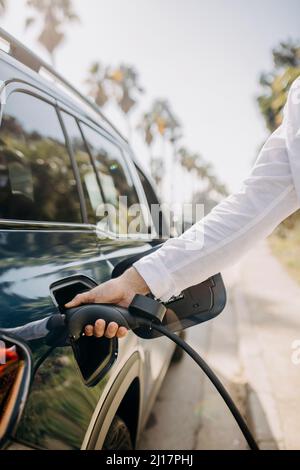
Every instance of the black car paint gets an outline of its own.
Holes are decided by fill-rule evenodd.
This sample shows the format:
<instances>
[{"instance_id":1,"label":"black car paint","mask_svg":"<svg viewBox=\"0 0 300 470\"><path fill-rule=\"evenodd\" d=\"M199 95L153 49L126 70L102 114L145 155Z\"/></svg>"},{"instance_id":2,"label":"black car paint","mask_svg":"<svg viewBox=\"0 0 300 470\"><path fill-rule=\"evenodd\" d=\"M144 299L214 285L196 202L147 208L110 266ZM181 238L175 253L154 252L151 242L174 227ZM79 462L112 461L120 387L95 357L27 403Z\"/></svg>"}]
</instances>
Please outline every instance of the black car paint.
<instances>
[{"instance_id":1,"label":"black car paint","mask_svg":"<svg viewBox=\"0 0 300 470\"><path fill-rule=\"evenodd\" d=\"M122 344L122 350L118 362L97 387L90 389L84 385L78 372L71 348L67 347L51 349L43 340L30 341L30 347L35 363L42 362L35 374L30 394L23 417L17 431L16 440L34 448L47 449L76 449L89 446L99 438L91 431L96 429L97 433L106 432L116 410L108 407L104 420L102 408L108 400L110 390L118 377L122 378L119 390L124 397L134 380L138 380L140 389L139 402L133 404L131 411L142 414L134 418L141 424L145 421L153 395L166 370L172 351L172 347L163 346L161 356L158 347L156 352L155 365L152 372L153 361L149 360L150 353L142 342L131 334ZM74 225L70 224L41 223L0 220L0 328L14 328L46 317L58 312L49 293L49 287L53 282L79 273L87 276L99 283L109 279L114 266L126 257L149 248L149 244L144 242L120 242L108 238L100 241L96 236L95 227L85 224ZM8 91L13 88L24 89L55 102L63 103L65 109L89 122L88 118L69 98L25 67L3 53L0 53L0 79L6 82ZM128 383L122 373L126 368L126 363L134 357L137 364L138 375L131 377L132 382ZM125 153L129 154L130 150L121 139L116 143L124 148ZM99 415L106 424L99 430ZM116 137L113 133L109 137L115 141ZM146 378L145 369L149 372ZM105 436L100 439L102 443Z\"/></svg>"}]
</instances>

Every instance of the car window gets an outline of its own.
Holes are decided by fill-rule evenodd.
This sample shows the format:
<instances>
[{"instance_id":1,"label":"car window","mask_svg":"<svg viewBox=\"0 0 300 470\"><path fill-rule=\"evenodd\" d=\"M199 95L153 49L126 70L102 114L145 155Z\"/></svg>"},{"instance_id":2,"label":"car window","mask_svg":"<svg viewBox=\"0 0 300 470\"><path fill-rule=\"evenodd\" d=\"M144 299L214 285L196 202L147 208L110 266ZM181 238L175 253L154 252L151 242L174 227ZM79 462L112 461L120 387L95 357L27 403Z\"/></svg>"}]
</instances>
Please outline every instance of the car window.
<instances>
[{"instance_id":1,"label":"car window","mask_svg":"<svg viewBox=\"0 0 300 470\"><path fill-rule=\"evenodd\" d=\"M126 228L130 228L130 223L134 217L134 210L131 214L130 208L134 205L139 205L139 199L129 171L119 148L107 139L86 125L81 123L83 132L91 153L94 158L97 171L106 203L110 204L115 208L119 215L114 224L112 221L112 229L121 233L125 233ZM124 214L126 210L126 217L120 215L120 213ZM122 198L127 197L126 201Z\"/></svg>"},{"instance_id":2,"label":"car window","mask_svg":"<svg viewBox=\"0 0 300 470\"><path fill-rule=\"evenodd\" d=\"M147 200L150 212L155 217L152 220L157 234L160 238L164 238L164 234L168 234L167 228L166 221L158 198L151 183L139 167L135 165Z\"/></svg>"},{"instance_id":3,"label":"car window","mask_svg":"<svg viewBox=\"0 0 300 470\"><path fill-rule=\"evenodd\" d=\"M73 151L79 171L85 199L88 215L88 219L91 224L99 222L97 214L101 206L104 202L93 165L92 164L91 159L84 142L77 122L74 117L62 111L62 117Z\"/></svg>"},{"instance_id":4,"label":"car window","mask_svg":"<svg viewBox=\"0 0 300 470\"><path fill-rule=\"evenodd\" d=\"M0 130L0 218L6 219L77 223L81 221L80 203L73 171L69 155L65 143L64 135L60 124L56 110L53 106L31 95L24 93L12 93L5 107Z\"/></svg>"},{"instance_id":5,"label":"car window","mask_svg":"<svg viewBox=\"0 0 300 470\"><path fill-rule=\"evenodd\" d=\"M159 204L159 201L157 196L151 184L145 175L137 165L135 165L137 171L147 200L150 209L153 204Z\"/></svg>"}]
</instances>

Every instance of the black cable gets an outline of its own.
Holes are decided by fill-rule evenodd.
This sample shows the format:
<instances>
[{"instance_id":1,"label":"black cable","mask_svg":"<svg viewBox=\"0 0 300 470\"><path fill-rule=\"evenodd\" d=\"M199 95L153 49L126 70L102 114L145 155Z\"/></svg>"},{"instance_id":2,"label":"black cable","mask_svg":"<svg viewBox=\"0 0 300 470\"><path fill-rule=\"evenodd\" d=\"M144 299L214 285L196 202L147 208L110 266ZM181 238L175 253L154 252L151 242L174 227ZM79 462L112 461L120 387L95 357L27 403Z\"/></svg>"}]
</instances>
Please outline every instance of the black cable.
<instances>
[{"instance_id":1,"label":"black cable","mask_svg":"<svg viewBox=\"0 0 300 470\"><path fill-rule=\"evenodd\" d=\"M152 328L166 336L173 341L179 346L194 360L207 376L213 384L219 393L222 397L236 421L248 444L251 450L257 451L260 450L256 442L245 421L236 406L232 399L223 385L219 379L208 365L194 349L190 347L187 343L175 334L171 332L163 326L156 323L152 323Z\"/></svg>"}]
</instances>

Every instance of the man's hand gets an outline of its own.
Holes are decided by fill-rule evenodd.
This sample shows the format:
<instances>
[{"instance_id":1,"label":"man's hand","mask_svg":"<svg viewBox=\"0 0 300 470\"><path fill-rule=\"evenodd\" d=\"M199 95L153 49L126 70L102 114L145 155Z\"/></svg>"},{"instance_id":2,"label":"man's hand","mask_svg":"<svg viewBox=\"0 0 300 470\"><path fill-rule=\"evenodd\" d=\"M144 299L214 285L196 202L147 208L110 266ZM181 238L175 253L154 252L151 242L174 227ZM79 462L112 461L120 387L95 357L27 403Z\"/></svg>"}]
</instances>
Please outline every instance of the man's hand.
<instances>
[{"instance_id":1,"label":"man's hand","mask_svg":"<svg viewBox=\"0 0 300 470\"><path fill-rule=\"evenodd\" d=\"M144 280L133 267L131 268L118 278L106 282L87 292L77 295L72 301L65 305L66 308L73 308L83 304L100 303L115 304L127 308L130 304L136 294L146 295L150 292L148 287ZM107 326L104 320L98 319L94 326L88 324L85 328L85 332L86 336L93 336L100 337L105 336L110 339L114 337L122 338L125 337L128 331L125 327L119 327L117 323L113 322Z\"/></svg>"}]
</instances>

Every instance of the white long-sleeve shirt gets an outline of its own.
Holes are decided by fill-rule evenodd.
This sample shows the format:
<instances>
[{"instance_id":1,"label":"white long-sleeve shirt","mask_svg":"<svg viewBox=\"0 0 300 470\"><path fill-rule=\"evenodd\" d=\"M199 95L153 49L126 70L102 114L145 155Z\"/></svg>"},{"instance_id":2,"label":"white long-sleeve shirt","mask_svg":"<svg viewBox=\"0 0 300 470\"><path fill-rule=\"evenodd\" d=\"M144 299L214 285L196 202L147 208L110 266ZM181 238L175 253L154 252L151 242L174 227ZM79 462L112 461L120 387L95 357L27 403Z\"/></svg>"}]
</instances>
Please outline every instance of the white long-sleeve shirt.
<instances>
[{"instance_id":1,"label":"white long-sleeve shirt","mask_svg":"<svg viewBox=\"0 0 300 470\"><path fill-rule=\"evenodd\" d=\"M284 113L283 124L273 133L264 146L250 175L244 182L242 189L222 202L207 216L180 237L168 240L159 251L138 261L134 266L156 297L165 301L189 287L204 281L224 268L234 263L258 241L268 236L277 225L300 207L300 77L294 83L290 91Z\"/></svg>"}]
</instances>

